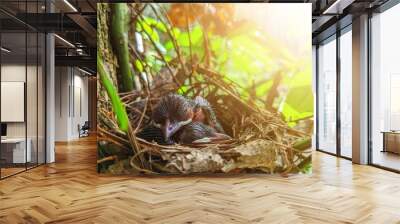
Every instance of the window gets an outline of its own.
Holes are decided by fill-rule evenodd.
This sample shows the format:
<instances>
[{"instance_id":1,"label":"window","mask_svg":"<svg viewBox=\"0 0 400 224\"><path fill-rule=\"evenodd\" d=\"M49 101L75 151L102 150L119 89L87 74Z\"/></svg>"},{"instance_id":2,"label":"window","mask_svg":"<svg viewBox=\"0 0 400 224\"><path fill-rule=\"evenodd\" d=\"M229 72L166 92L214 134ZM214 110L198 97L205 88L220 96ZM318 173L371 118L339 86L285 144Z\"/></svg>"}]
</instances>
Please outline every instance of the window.
<instances>
[{"instance_id":1,"label":"window","mask_svg":"<svg viewBox=\"0 0 400 224\"><path fill-rule=\"evenodd\" d=\"M345 157L352 158L352 37L351 26L350 26L343 31L340 37L340 154Z\"/></svg>"},{"instance_id":2,"label":"window","mask_svg":"<svg viewBox=\"0 0 400 224\"><path fill-rule=\"evenodd\" d=\"M0 104L2 133L2 140L0 146L0 179L4 178L37 166L41 164L45 163L45 60L46 56L45 51L45 34L25 24L21 21L6 13L0 12L2 19L10 22L0 24L0 89L1 91ZM37 13L41 12L44 1L36 1L32 2L22 1L0 1L0 7L9 6L14 9L18 8L21 17L26 13Z\"/></svg>"},{"instance_id":3,"label":"window","mask_svg":"<svg viewBox=\"0 0 400 224\"><path fill-rule=\"evenodd\" d=\"M375 14L371 20L371 32L372 36L371 61L372 68L371 75L371 109L370 113L371 119L371 130L372 149L371 158L373 164L397 170L400 170L400 107L399 99L400 91L400 66L398 54L400 51L400 34L398 31L398 23L400 20L400 5L397 5L379 14Z\"/></svg>"},{"instance_id":4,"label":"window","mask_svg":"<svg viewBox=\"0 0 400 224\"><path fill-rule=\"evenodd\" d=\"M335 36L323 44L319 45L318 52L318 123L318 149L324 151L332 153L336 153L336 41Z\"/></svg>"}]
</instances>

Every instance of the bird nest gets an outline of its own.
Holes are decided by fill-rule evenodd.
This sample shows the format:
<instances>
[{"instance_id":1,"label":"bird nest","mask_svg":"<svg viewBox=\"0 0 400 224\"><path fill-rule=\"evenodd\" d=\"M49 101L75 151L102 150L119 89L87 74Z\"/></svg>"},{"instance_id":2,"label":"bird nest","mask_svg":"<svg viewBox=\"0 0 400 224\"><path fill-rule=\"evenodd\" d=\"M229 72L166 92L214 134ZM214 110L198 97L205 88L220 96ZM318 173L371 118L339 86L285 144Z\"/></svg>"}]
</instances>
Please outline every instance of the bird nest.
<instances>
[{"instance_id":1,"label":"bird nest","mask_svg":"<svg viewBox=\"0 0 400 224\"><path fill-rule=\"evenodd\" d=\"M295 173L308 171L311 163L310 142L310 134L296 127L290 127L283 119L280 113L271 109L265 109L256 98L245 100L239 86L225 77L197 64L186 71L178 70L161 73L157 80L153 80L152 85L142 85L142 89L120 94L120 98L125 106L130 122L128 132L120 131L110 100L105 94L101 94L103 86L99 88L98 123L99 157L98 162L100 171L116 174L136 174L140 173L161 174L218 173L266 172L271 173ZM232 139L215 142L191 144L181 144L177 143L167 145L159 144L155 141L148 141L138 136L141 130L152 122L152 112L161 98L170 93L178 93L188 98L201 96L209 101L222 127Z\"/></svg>"}]
</instances>

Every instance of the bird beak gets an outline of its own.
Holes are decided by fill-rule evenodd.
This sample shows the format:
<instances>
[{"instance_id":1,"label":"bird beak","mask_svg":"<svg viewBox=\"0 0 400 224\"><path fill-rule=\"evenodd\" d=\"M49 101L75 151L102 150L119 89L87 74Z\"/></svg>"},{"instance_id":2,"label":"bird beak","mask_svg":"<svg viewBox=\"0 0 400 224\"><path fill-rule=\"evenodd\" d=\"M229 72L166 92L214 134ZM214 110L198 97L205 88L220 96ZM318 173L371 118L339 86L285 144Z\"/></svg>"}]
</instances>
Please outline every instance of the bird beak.
<instances>
[{"instance_id":1,"label":"bird beak","mask_svg":"<svg viewBox=\"0 0 400 224\"><path fill-rule=\"evenodd\" d=\"M186 125L192 122L192 119L189 119L185 121L176 122L172 122L172 123L168 120L167 119L163 128L163 132L165 140L166 141L167 141L181 128Z\"/></svg>"}]
</instances>

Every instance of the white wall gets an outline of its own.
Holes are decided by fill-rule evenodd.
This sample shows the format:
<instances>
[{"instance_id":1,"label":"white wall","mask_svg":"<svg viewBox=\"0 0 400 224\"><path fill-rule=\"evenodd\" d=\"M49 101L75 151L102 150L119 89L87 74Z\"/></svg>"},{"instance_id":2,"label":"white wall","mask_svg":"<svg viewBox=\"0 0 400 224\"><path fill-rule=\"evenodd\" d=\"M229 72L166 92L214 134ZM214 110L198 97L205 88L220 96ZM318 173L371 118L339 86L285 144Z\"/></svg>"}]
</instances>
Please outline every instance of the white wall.
<instances>
[{"instance_id":1,"label":"white wall","mask_svg":"<svg viewBox=\"0 0 400 224\"><path fill-rule=\"evenodd\" d=\"M79 138L78 125L83 125L85 121L88 121L88 78L81 72L78 69L70 67L56 67L56 80L55 87L56 85L55 98L55 139L57 141L70 141Z\"/></svg>"},{"instance_id":2,"label":"white wall","mask_svg":"<svg viewBox=\"0 0 400 224\"><path fill-rule=\"evenodd\" d=\"M80 72L78 76L75 72L74 78L74 84L73 82L74 87L73 96L74 101L73 103L74 107L72 110L73 118L71 121L71 128L72 126L71 134L74 138L79 137L78 126L79 125L83 125L85 121L88 121L88 78L86 77L81 76L82 72L81 74ZM74 71L76 72L77 70Z\"/></svg>"},{"instance_id":3,"label":"white wall","mask_svg":"<svg viewBox=\"0 0 400 224\"><path fill-rule=\"evenodd\" d=\"M65 67L56 67L55 70L55 141L68 141L69 126L68 121L69 114L68 110L69 106L68 102L69 98L68 93L69 89L70 78L68 74L69 68Z\"/></svg>"}]
</instances>

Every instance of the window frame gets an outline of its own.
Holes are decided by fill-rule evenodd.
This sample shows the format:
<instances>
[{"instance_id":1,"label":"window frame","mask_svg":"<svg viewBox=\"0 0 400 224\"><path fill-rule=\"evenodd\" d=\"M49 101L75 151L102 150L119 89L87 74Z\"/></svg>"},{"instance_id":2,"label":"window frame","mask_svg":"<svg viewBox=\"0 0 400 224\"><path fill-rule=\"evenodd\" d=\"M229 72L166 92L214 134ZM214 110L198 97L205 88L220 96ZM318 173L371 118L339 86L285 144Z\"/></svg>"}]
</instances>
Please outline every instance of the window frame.
<instances>
[{"instance_id":1,"label":"window frame","mask_svg":"<svg viewBox=\"0 0 400 224\"><path fill-rule=\"evenodd\" d=\"M348 160L352 160L352 158L342 155L341 144L341 130L340 105L341 101L340 96L341 72L340 56L340 37L346 33L352 31L352 23L350 23L345 26L331 35L324 39L320 41L316 44L316 66L315 70L316 74L315 76L316 96L316 112L315 116L316 128L316 139L315 137L316 145L316 150L318 151ZM336 88L336 152L334 153L328 151L320 148L319 139L319 132L320 126L319 111L320 107L319 96L319 77L320 79L319 69L320 65L319 60L319 52L318 50L321 44L325 44L331 41L336 41L336 84L335 82Z\"/></svg>"}]
</instances>

